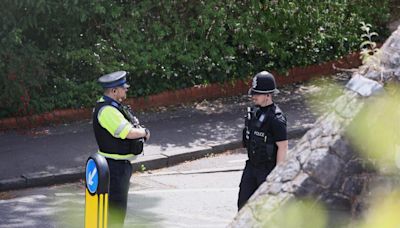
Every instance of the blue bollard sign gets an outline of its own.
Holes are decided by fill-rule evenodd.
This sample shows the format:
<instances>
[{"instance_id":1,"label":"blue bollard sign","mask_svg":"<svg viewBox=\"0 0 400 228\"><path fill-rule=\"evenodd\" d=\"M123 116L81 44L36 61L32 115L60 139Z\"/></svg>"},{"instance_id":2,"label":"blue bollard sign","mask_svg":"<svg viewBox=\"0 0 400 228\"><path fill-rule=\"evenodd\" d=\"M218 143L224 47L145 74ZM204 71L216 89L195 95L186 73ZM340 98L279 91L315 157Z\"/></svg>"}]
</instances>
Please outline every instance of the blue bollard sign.
<instances>
[{"instance_id":1,"label":"blue bollard sign","mask_svg":"<svg viewBox=\"0 0 400 228\"><path fill-rule=\"evenodd\" d=\"M107 162L105 158L97 153L90 156L86 162L85 177L86 186L85 203L85 228L106 228L108 219L108 204L109 182L109 170Z\"/></svg>"},{"instance_id":2,"label":"blue bollard sign","mask_svg":"<svg viewBox=\"0 0 400 228\"><path fill-rule=\"evenodd\" d=\"M98 186L98 173L95 161L93 159L89 159L86 166L86 185L89 192L93 194L96 193Z\"/></svg>"}]
</instances>

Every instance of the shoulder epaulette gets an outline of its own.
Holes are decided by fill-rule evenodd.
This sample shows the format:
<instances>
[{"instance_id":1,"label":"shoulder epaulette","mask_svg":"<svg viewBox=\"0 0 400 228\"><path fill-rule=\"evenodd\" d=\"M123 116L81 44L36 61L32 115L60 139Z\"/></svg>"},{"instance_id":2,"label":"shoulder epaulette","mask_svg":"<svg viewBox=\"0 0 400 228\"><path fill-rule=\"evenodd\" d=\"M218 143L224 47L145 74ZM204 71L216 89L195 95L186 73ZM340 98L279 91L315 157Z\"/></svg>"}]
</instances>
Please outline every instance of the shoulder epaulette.
<instances>
[{"instance_id":1,"label":"shoulder epaulette","mask_svg":"<svg viewBox=\"0 0 400 228\"><path fill-rule=\"evenodd\" d=\"M275 115L278 116L283 114L281 110L278 106L275 106Z\"/></svg>"},{"instance_id":2,"label":"shoulder epaulette","mask_svg":"<svg viewBox=\"0 0 400 228\"><path fill-rule=\"evenodd\" d=\"M286 122L286 118L281 109L276 105L275 106L275 116L278 120Z\"/></svg>"}]
</instances>

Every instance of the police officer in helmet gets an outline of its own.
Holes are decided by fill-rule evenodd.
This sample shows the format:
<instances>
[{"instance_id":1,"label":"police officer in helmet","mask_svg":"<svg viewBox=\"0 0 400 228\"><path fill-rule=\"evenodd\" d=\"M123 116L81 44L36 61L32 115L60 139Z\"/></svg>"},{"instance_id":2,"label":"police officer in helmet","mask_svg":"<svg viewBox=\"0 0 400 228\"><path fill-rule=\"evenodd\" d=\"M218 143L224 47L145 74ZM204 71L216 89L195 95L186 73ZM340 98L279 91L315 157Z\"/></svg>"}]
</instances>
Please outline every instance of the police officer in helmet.
<instances>
[{"instance_id":1,"label":"police officer in helmet","mask_svg":"<svg viewBox=\"0 0 400 228\"><path fill-rule=\"evenodd\" d=\"M109 216L108 223L109 227L123 227L127 206L128 193L132 171L132 167L130 161L134 156L140 154L143 150L143 142L148 140L150 136L149 130L141 126L129 107L122 104L121 102L126 99L129 86L126 82L126 71L118 71L100 77L99 81L104 90L104 94L97 102L93 114L93 127L96 140L99 147L98 153L105 157L108 164L110 175L109 204Z\"/></svg>"},{"instance_id":2,"label":"police officer in helmet","mask_svg":"<svg viewBox=\"0 0 400 228\"><path fill-rule=\"evenodd\" d=\"M252 98L254 106L248 108L248 112L245 118L245 127L243 130L243 145L247 150L248 156L241 180L238 201L238 209L240 210L255 191L266 179L266 178L276 165L284 161L288 147L286 119L279 107L273 101L273 94L278 93L274 77L272 74L266 71L262 71L254 76L252 86L249 90L249 94Z\"/></svg>"}]
</instances>

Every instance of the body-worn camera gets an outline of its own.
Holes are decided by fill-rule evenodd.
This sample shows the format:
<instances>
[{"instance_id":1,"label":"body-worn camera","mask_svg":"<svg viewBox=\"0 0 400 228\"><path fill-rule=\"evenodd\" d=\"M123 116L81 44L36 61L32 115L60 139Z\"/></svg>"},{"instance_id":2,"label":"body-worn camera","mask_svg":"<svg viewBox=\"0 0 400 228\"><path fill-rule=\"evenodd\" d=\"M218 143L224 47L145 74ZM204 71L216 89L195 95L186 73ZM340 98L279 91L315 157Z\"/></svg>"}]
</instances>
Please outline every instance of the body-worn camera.
<instances>
[{"instance_id":1,"label":"body-worn camera","mask_svg":"<svg viewBox=\"0 0 400 228\"><path fill-rule=\"evenodd\" d=\"M134 114L130 106L129 105L125 105L121 107L124 115L133 126L135 128L144 128L144 126L140 125L140 123L138 119ZM136 155L137 155L143 152L143 145L145 141L145 138L141 138L137 139L131 139L130 142L130 152ZM147 134L149 134L149 130L146 128L145 127L146 133Z\"/></svg>"}]
</instances>

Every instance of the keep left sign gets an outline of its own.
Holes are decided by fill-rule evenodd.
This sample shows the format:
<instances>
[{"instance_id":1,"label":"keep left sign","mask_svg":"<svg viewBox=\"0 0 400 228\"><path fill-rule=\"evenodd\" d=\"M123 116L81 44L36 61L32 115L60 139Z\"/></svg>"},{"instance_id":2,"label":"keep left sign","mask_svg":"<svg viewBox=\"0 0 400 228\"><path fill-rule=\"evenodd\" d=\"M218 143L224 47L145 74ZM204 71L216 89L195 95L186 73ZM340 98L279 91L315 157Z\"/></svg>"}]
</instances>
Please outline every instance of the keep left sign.
<instances>
[{"instance_id":1,"label":"keep left sign","mask_svg":"<svg viewBox=\"0 0 400 228\"><path fill-rule=\"evenodd\" d=\"M91 194L92 194L96 193L98 186L99 180L97 167L95 162L93 159L89 159L86 166L86 182L87 188Z\"/></svg>"}]
</instances>

